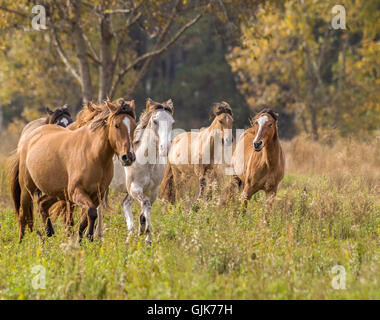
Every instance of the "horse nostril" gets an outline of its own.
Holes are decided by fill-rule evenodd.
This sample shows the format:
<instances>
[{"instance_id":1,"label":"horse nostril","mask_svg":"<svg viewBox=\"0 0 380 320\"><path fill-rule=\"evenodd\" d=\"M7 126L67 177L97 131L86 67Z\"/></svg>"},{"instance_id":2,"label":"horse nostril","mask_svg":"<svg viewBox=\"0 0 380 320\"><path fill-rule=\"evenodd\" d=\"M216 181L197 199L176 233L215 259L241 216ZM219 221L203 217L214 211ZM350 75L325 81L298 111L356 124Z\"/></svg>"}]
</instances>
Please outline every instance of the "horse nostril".
<instances>
[{"instance_id":1,"label":"horse nostril","mask_svg":"<svg viewBox=\"0 0 380 320\"><path fill-rule=\"evenodd\" d=\"M125 162L128 160L128 157L125 153L123 156L122 154L121 160Z\"/></svg>"},{"instance_id":2,"label":"horse nostril","mask_svg":"<svg viewBox=\"0 0 380 320\"><path fill-rule=\"evenodd\" d=\"M135 154L133 153L130 158L133 163L136 159Z\"/></svg>"},{"instance_id":3,"label":"horse nostril","mask_svg":"<svg viewBox=\"0 0 380 320\"><path fill-rule=\"evenodd\" d=\"M254 146L255 148L259 148L262 144L262 141L258 141L260 142L254 142Z\"/></svg>"}]
</instances>

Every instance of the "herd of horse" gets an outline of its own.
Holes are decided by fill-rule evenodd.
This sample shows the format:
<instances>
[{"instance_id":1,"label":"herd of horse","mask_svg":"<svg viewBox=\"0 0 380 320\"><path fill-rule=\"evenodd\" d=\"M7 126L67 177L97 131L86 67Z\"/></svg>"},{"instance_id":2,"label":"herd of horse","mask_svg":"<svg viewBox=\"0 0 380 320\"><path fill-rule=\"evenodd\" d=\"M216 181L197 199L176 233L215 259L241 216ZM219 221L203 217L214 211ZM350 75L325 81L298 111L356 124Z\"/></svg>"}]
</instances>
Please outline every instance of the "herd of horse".
<instances>
[{"instance_id":1,"label":"herd of horse","mask_svg":"<svg viewBox=\"0 0 380 320\"><path fill-rule=\"evenodd\" d=\"M213 108L213 120L209 127L179 134L172 139L174 119L174 108L172 100L157 102L147 98L145 109L137 122L134 102L121 98L114 101L107 100L100 104L87 102L73 121L67 106L47 111L47 116L27 124L22 132L17 149L8 160L8 171L12 195L19 226L19 242L23 239L27 226L32 232L34 223L33 212L35 198L48 238L54 234L50 209L55 204L64 215L66 232L71 235L74 224L73 211L76 205L81 209L79 229L79 242L86 235L91 241L95 235L102 237L102 224L109 187L125 194L122 206L130 237L136 232L131 208L135 200L140 205L139 234L145 234L147 244L152 242L151 207L158 197L174 204L179 198L180 185L186 183L190 177L197 177L199 182L198 200L202 200L215 179L218 168L229 166L233 173L227 187L221 194L219 205L237 198L237 189L243 189L239 199L245 208L254 193L260 190L266 191L266 205L270 205L276 194L278 186L284 175L285 161L278 134L278 114L268 109L261 110L251 121L251 126L241 135L236 143L233 138L232 129L234 119L232 109L226 101L216 103ZM230 162L224 157L227 148L234 150Z\"/></svg>"}]
</instances>

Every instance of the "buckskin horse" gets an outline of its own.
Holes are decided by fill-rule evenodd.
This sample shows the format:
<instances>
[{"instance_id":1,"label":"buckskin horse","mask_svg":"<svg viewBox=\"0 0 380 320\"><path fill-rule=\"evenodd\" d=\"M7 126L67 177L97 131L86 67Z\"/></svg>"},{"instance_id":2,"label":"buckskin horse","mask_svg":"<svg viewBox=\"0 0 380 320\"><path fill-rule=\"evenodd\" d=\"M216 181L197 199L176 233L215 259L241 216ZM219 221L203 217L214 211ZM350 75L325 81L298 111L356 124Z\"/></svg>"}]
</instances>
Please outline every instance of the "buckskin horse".
<instances>
[{"instance_id":1,"label":"buckskin horse","mask_svg":"<svg viewBox=\"0 0 380 320\"><path fill-rule=\"evenodd\" d=\"M195 175L199 178L199 191L198 200L203 198L207 187L210 186L210 176L215 179L215 170L218 165L224 165L224 160L223 158L225 146L232 146L233 138L232 132L233 120L232 109L227 102L223 101L215 104L213 110L214 120L208 128L201 129L199 132L185 132L180 134L174 138L168 157L168 163L166 167L164 177L161 188L161 197L169 202L173 203L179 198L179 187L187 177Z\"/></svg>"},{"instance_id":2,"label":"buckskin horse","mask_svg":"<svg viewBox=\"0 0 380 320\"><path fill-rule=\"evenodd\" d=\"M10 158L9 173L11 184L11 192L19 223L19 237L20 243L24 236L26 225L33 231L33 201L32 196L38 188L46 198L40 203L45 224L52 235L53 231L48 212L51 205L60 200L69 201L79 206L82 211L79 232L79 240L81 240L85 229L87 228L86 235L91 241L93 237L94 226L97 215L97 207L113 177L113 164L112 159L115 154L119 156L125 166L131 165L135 157L132 148L132 137L136 126L134 101L121 101L118 106L107 100L103 105L97 107L102 110L94 118L78 129L72 131L53 125L43 126L31 132L20 151Z\"/></svg>"},{"instance_id":3,"label":"buckskin horse","mask_svg":"<svg viewBox=\"0 0 380 320\"><path fill-rule=\"evenodd\" d=\"M279 184L284 177L285 157L279 139L277 122L278 122L278 114L269 109L264 109L251 120L251 127L244 132L239 139L232 160L232 166L236 174L232 176L226 191L222 197L222 203L226 202L230 199L234 197L234 192L238 188L243 187L243 192L241 197L244 209L246 208L248 202L254 194L260 190L264 190L266 194L266 207L269 207L276 194Z\"/></svg>"},{"instance_id":4,"label":"buckskin horse","mask_svg":"<svg viewBox=\"0 0 380 320\"><path fill-rule=\"evenodd\" d=\"M133 234L135 229L132 211L132 206L135 199L139 204L142 210L139 220L139 231L140 235L147 234L146 243L150 245L152 237L152 227L150 215L152 205L157 197L159 188L164 174L166 159L170 147L172 126L174 122L173 116L174 110L172 100L160 103L152 100L148 98L146 102L146 110L141 114L140 119L135 131L133 143L136 156L136 161L129 167L122 167L119 160L114 157L114 176L110 188L126 194L122 202L122 206L129 233L128 240ZM96 234L100 238L101 234L102 214L99 207Z\"/></svg>"}]
</instances>

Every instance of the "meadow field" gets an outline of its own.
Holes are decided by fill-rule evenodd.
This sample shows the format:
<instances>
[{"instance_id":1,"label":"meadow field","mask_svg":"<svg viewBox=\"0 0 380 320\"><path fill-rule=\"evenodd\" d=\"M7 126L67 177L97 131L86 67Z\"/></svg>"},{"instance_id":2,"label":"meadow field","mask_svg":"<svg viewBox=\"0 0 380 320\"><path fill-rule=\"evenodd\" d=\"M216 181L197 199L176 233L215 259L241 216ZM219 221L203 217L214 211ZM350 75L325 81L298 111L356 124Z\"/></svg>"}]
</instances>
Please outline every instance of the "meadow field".
<instances>
[{"instance_id":1,"label":"meadow field","mask_svg":"<svg viewBox=\"0 0 380 320\"><path fill-rule=\"evenodd\" d=\"M24 241L19 245L17 222L9 194L9 187L5 171L6 152L4 148L0 160L0 299L380 299L380 253L379 249L380 211L379 183L380 179L380 139L378 135L361 141L341 138L318 143L301 137L283 143L287 159L286 174L279 190L277 199L268 213L268 225L263 222L265 194L259 192L249 203L247 212L243 214L236 203L220 209L212 200L195 205L191 198L191 191L173 206L158 201L153 205L152 218L155 239L150 247L145 246L143 237L136 237L126 244L127 231L120 204L122 195L111 191L110 203L112 207L106 212L104 238L93 242L85 241L79 246L75 237L69 239L65 234L61 219L54 222L56 236L48 239L36 232L27 232ZM345 271L345 284L338 289L333 287L334 265ZM44 271L45 285L35 289L36 265L39 272ZM43 232L40 216L35 212L35 230ZM75 218L77 223L79 215L77 211ZM137 205L134 210L137 220Z\"/></svg>"}]
</instances>

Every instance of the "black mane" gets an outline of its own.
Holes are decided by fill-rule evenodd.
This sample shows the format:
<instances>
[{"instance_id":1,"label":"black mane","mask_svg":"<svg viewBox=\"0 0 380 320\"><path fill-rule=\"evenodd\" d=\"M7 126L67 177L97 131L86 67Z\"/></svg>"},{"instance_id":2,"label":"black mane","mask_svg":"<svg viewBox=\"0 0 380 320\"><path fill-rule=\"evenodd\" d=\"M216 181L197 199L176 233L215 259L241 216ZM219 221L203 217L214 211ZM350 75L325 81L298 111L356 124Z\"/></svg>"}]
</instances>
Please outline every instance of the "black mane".
<instances>
[{"instance_id":1,"label":"black mane","mask_svg":"<svg viewBox=\"0 0 380 320\"><path fill-rule=\"evenodd\" d=\"M268 108L264 108L263 110L258 113L258 115L265 113L269 114L274 120L277 120L278 119L276 113L272 110Z\"/></svg>"}]
</instances>

